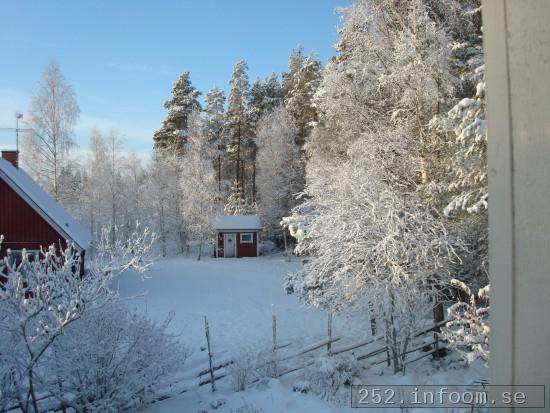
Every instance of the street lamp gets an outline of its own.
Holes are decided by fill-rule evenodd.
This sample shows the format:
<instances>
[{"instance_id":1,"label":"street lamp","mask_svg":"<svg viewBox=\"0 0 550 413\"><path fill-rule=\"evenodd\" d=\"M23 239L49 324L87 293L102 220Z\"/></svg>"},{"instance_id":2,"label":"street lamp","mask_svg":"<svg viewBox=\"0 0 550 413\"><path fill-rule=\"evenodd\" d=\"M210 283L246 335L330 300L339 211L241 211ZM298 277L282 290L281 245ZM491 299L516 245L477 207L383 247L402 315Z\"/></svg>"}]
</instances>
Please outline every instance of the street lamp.
<instances>
[{"instance_id":1,"label":"street lamp","mask_svg":"<svg viewBox=\"0 0 550 413\"><path fill-rule=\"evenodd\" d=\"M22 119L23 115L24 114L16 110L15 114L16 120L16 146L17 154L19 154L19 131L18 124L20 119Z\"/></svg>"}]
</instances>

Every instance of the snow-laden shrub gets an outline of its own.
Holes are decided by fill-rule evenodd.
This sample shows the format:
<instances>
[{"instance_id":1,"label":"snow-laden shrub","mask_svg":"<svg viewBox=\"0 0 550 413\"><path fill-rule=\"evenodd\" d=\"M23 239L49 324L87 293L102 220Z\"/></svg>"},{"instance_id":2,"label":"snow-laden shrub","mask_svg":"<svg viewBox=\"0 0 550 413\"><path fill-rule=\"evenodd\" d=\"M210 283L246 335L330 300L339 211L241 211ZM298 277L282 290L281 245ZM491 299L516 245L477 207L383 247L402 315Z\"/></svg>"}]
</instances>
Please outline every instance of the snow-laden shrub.
<instances>
[{"instance_id":1,"label":"snow-laden shrub","mask_svg":"<svg viewBox=\"0 0 550 413\"><path fill-rule=\"evenodd\" d=\"M117 342L121 347L116 350L139 359L147 340L151 339L150 348L159 348L162 334L157 330L148 328L148 321L135 319L125 324L125 314L117 309L109 313L103 313L120 299L112 287L116 276L129 269L141 274L149 268L153 261L150 255L155 236L146 230L136 231L124 240L107 243L108 236L102 237L95 247L95 253L88 262L86 275L80 276L80 255L72 242L68 241L65 249L59 250L53 245L32 257L23 249L20 262L8 251L8 255L0 264L0 355L0 380L1 385L0 411L16 407L25 412L32 411L37 413L42 410L41 403L46 397L49 404L54 397L69 406L86 390L78 386L68 387L72 380L61 373L63 364L72 359L84 361L95 356L97 360L87 360L87 366L102 363L114 374L132 365L127 358L101 358L102 351L109 348L110 343ZM77 344L84 334L97 334L95 351L82 351L88 342ZM128 373L133 381L152 366L147 365ZM87 400L94 403L94 409L104 411L114 410L108 405L102 405L102 400ZM87 328L78 329L79 322L84 323L91 317L97 317ZM110 326L109 334L97 327L106 323ZM96 382L105 388L105 392L112 391L98 377ZM73 328L80 332L72 334ZM4 241L0 233L0 244Z\"/></svg>"},{"instance_id":2,"label":"snow-laden shrub","mask_svg":"<svg viewBox=\"0 0 550 413\"><path fill-rule=\"evenodd\" d=\"M270 240L262 240L260 244L260 252L263 256L264 255L275 253L280 251L280 250L274 242Z\"/></svg>"},{"instance_id":3,"label":"snow-laden shrub","mask_svg":"<svg viewBox=\"0 0 550 413\"><path fill-rule=\"evenodd\" d=\"M359 369L356 361L354 357L350 355L342 355L340 356L327 356L319 358L312 366L308 367L304 370L304 375L303 382L308 383L311 391L325 399L332 399L341 387L351 385L353 378L359 376Z\"/></svg>"},{"instance_id":4,"label":"snow-laden shrub","mask_svg":"<svg viewBox=\"0 0 550 413\"><path fill-rule=\"evenodd\" d=\"M231 377L232 386L234 391L244 391L246 387L255 376L254 370L256 365L254 356L254 352L247 349L241 349L233 355L233 363L228 366L227 369Z\"/></svg>"},{"instance_id":5,"label":"snow-laden shrub","mask_svg":"<svg viewBox=\"0 0 550 413\"><path fill-rule=\"evenodd\" d=\"M490 335L490 327L487 320L489 313L489 305L483 306L477 305L481 302L488 303L489 285L479 290L477 294L472 294L469 288L462 282L458 280L452 280L452 285L462 290L469 298L468 302L459 301L447 309L449 318L453 319L442 328L440 334L443 339L449 341L449 346L454 349L469 365L478 359L488 362L490 355L489 345Z\"/></svg>"},{"instance_id":6,"label":"snow-laden shrub","mask_svg":"<svg viewBox=\"0 0 550 413\"><path fill-rule=\"evenodd\" d=\"M311 383L305 380L297 380L293 385L293 391L295 392L307 394L311 391Z\"/></svg>"},{"instance_id":7,"label":"snow-laden shrub","mask_svg":"<svg viewBox=\"0 0 550 413\"><path fill-rule=\"evenodd\" d=\"M126 406L139 406L155 399L155 390L174 373L181 370L188 353L178 340L167 331L171 318L162 323L155 322L142 314L130 311L125 303L112 303L102 308L85 315L66 329L65 333L54 344L46 362L50 367L52 376L63 378L56 389L58 398L78 411L97 412L118 412ZM67 394L71 394L70 403L65 400Z\"/></svg>"},{"instance_id":8,"label":"snow-laden shrub","mask_svg":"<svg viewBox=\"0 0 550 413\"><path fill-rule=\"evenodd\" d=\"M274 378L278 376L279 370L279 364L277 360L277 354L272 351L272 349L266 349L258 352L256 358L255 373L257 377L267 377Z\"/></svg>"},{"instance_id":9,"label":"snow-laden shrub","mask_svg":"<svg viewBox=\"0 0 550 413\"><path fill-rule=\"evenodd\" d=\"M242 406L240 407L235 410L231 410L232 413L262 413L263 411L262 409L255 406L247 402Z\"/></svg>"}]
</instances>

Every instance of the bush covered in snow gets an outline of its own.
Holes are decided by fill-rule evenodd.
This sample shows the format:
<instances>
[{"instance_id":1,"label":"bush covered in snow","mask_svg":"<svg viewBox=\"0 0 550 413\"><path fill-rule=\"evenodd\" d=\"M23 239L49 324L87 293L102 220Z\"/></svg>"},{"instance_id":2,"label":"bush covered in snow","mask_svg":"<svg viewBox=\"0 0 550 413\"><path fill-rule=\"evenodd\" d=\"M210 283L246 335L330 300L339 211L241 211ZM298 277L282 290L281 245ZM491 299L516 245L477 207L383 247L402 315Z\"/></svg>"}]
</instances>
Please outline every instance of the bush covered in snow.
<instances>
[{"instance_id":1,"label":"bush covered in snow","mask_svg":"<svg viewBox=\"0 0 550 413\"><path fill-rule=\"evenodd\" d=\"M262 413L263 411L262 409L255 406L247 402L242 406L238 408L235 410L231 410L232 413Z\"/></svg>"},{"instance_id":2,"label":"bush covered in snow","mask_svg":"<svg viewBox=\"0 0 550 413\"><path fill-rule=\"evenodd\" d=\"M57 398L77 411L88 411L115 412L126 406L137 406L154 400L156 396L155 390L173 373L180 371L187 357L187 351L167 330L171 318L162 323L156 323L141 314L129 311L125 304L116 302L85 315L66 329L66 333L54 343L45 361L51 370L53 376L63 378L53 390Z\"/></svg>"},{"instance_id":3,"label":"bush covered in snow","mask_svg":"<svg viewBox=\"0 0 550 413\"><path fill-rule=\"evenodd\" d=\"M149 254L153 243L153 238L146 229L143 233L130 235L125 242L106 243L106 235L96 247L95 258L89 262L86 276L79 275L80 255L71 242L60 252L53 245L47 250L43 250L33 259L23 250L21 262L17 262L10 253L0 264L0 271L4 275L0 282L0 411L18 407L21 411L39 413L47 403L70 407L79 412L115 412L131 404L138 405L153 398L154 387L158 379L180 368L186 357L185 349L172 337L166 334L166 324L156 324L144 317L130 312L111 288L116 276L129 269L141 274L153 264Z\"/></svg>"},{"instance_id":4,"label":"bush covered in snow","mask_svg":"<svg viewBox=\"0 0 550 413\"><path fill-rule=\"evenodd\" d=\"M295 391L308 392L309 390L325 399L332 399L343 386L351 385L353 378L359 376L359 369L356 361L354 357L350 355L340 355L342 356L322 357L317 359L313 365L308 367L304 370L303 379L295 384Z\"/></svg>"},{"instance_id":5,"label":"bush covered in snow","mask_svg":"<svg viewBox=\"0 0 550 413\"><path fill-rule=\"evenodd\" d=\"M243 349L234 354L233 363L228 366L227 369L230 374L232 386L234 391L244 391L246 387L255 376L254 370L256 365L254 356L254 352L247 349Z\"/></svg>"},{"instance_id":6,"label":"bush covered in snow","mask_svg":"<svg viewBox=\"0 0 550 413\"><path fill-rule=\"evenodd\" d=\"M464 360L469 364L473 363L478 358L488 363L490 354L489 348L490 332L490 327L487 320L489 313L489 305L478 306L480 302L484 303L488 303L489 285L479 290L477 296L471 293L470 289L462 282L457 280L452 280L454 286L462 290L469 298L468 302L459 301L447 309L449 316L452 320L443 327L441 331L442 338L448 341L450 347L457 351Z\"/></svg>"}]
</instances>

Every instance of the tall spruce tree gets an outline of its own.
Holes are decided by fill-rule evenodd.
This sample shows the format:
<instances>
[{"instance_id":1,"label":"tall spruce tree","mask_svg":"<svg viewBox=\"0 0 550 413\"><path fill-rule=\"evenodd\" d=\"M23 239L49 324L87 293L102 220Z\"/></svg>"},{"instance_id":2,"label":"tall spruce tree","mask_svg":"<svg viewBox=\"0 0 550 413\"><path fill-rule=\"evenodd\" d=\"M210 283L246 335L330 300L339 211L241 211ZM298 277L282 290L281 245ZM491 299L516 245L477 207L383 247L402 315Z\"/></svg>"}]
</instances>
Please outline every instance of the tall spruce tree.
<instances>
[{"instance_id":1,"label":"tall spruce tree","mask_svg":"<svg viewBox=\"0 0 550 413\"><path fill-rule=\"evenodd\" d=\"M257 79L253 84L250 90L250 94L248 108L248 115L251 122L255 129L260 118L267 113L272 111L282 103L284 99L284 92L281 84L276 74L272 73L267 79Z\"/></svg>"},{"instance_id":2,"label":"tall spruce tree","mask_svg":"<svg viewBox=\"0 0 550 413\"><path fill-rule=\"evenodd\" d=\"M232 77L230 81L231 89L228 100L228 108L226 114L226 125L225 129L228 141L228 157L230 172L232 169L233 185L239 186L239 190L231 190L241 196L246 197L246 173L247 161L244 156L246 146L250 141L252 130L247 114L247 107L249 96L249 84L247 72L248 67L244 59L236 63L233 69Z\"/></svg>"},{"instance_id":3,"label":"tall spruce tree","mask_svg":"<svg viewBox=\"0 0 550 413\"><path fill-rule=\"evenodd\" d=\"M297 50L292 51L289 59L288 72L283 73L283 88L285 95L285 105L288 111L293 118L298 129L297 142L302 146L306 138L310 133L317 118L317 110L313 103L313 97L319 86L321 79L321 72L322 66L319 60L315 55L303 56L303 47L300 46Z\"/></svg>"},{"instance_id":4,"label":"tall spruce tree","mask_svg":"<svg viewBox=\"0 0 550 413\"><path fill-rule=\"evenodd\" d=\"M184 147L188 134L188 123L189 117L193 112L202 109L198 99L201 94L191 83L189 72L183 72L173 85L171 95L171 99L165 102L164 107L169 111L161 128L154 133L154 146L157 151L161 153L168 150L173 150L179 155L183 154Z\"/></svg>"},{"instance_id":5,"label":"tall spruce tree","mask_svg":"<svg viewBox=\"0 0 550 413\"><path fill-rule=\"evenodd\" d=\"M223 133L225 121L224 119L225 111L224 107L225 101L224 93L216 85L205 96L206 105L203 126L203 133L208 142L209 146L214 150L216 154L214 164L219 194L222 192L222 161L227 148Z\"/></svg>"}]
</instances>

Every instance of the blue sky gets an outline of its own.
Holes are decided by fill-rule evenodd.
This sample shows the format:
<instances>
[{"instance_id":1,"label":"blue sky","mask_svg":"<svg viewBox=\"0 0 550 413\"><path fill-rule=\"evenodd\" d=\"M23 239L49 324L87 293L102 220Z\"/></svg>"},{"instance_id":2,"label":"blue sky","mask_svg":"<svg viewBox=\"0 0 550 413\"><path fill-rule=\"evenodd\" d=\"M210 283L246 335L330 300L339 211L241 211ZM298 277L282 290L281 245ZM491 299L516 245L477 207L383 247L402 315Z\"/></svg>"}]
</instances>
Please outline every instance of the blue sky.
<instances>
[{"instance_id":1,"label":"blue sky","mask_svg":"<svg viewBox=\"0 0 550 413\"><path fill-rule=\"evenodd\" d=\"M248 62L250 79L267 76L273 71L279 73L285 69L291 49L302 43L307 52L316 52L323 62L335 53L333 47L337 39L336 28L340 20L334 9L349 4L349 0L190 0L171 1L120 0L114 1L23 0L0 2L0 51L0 127L14 127L14 111L26 112L30 97L35 91L43 69L51 59L57 60L65 76L75 89L82 114L76 130L76 139L81 150L86 150L88 130L94 125L104 130L116 126L126 137L126 148L147 154L152 146L152 132L159 127L165 114L163 103L169 96L172 82L184 71L190 71L193 84L205 94L215 84L227 91L233 64L243 57ZM13 145L13 132L0 131L0 148Z\"/></svg>"}]
</instances>

